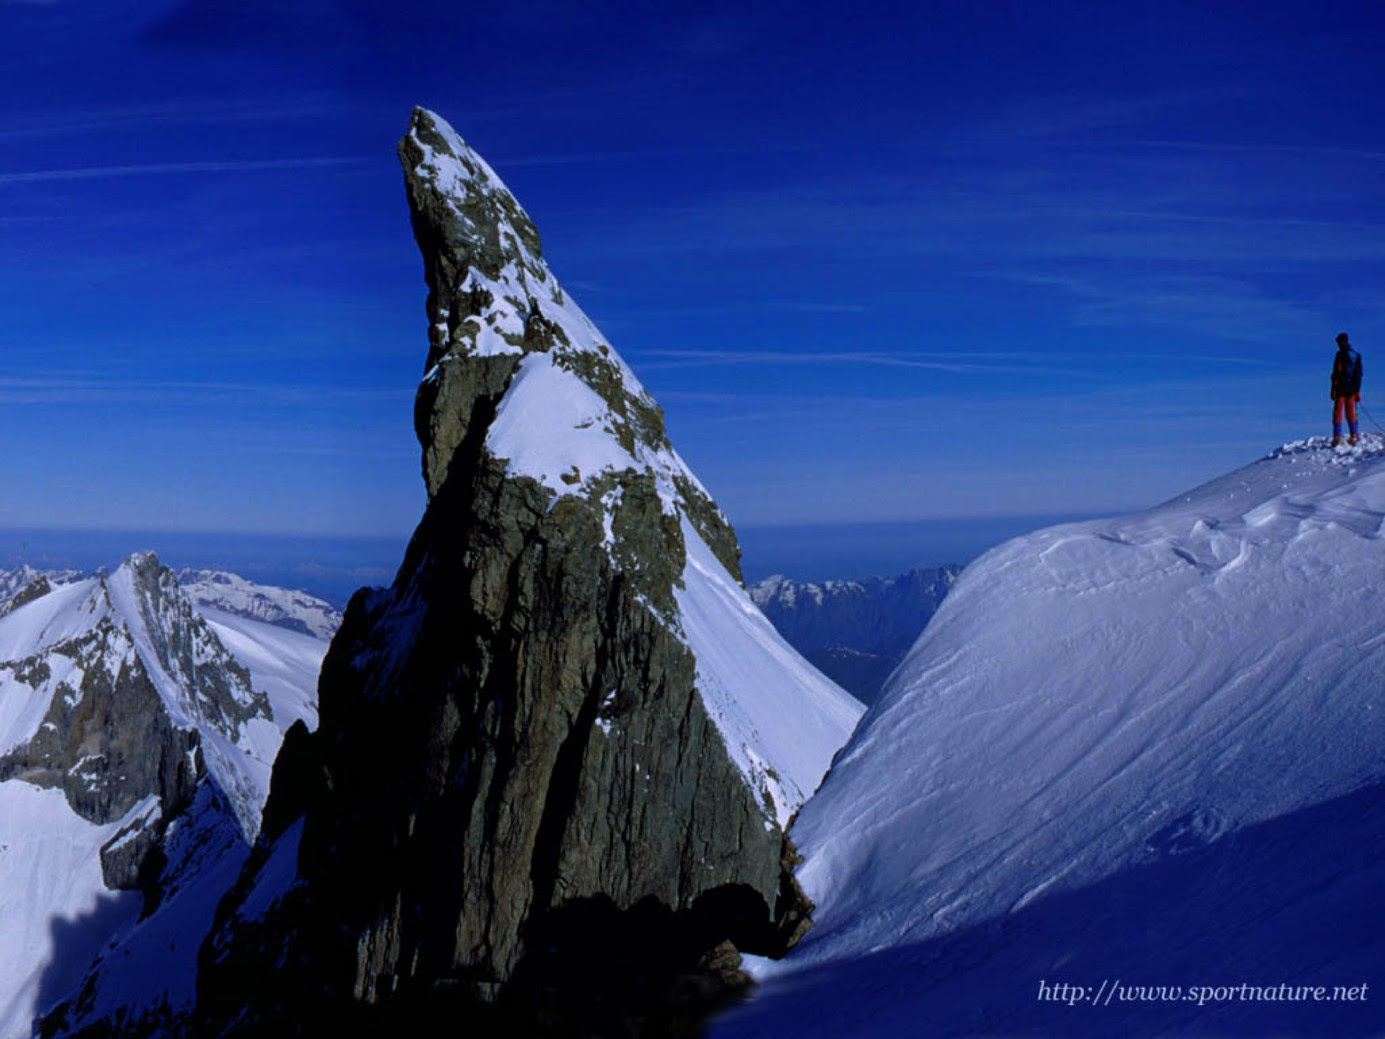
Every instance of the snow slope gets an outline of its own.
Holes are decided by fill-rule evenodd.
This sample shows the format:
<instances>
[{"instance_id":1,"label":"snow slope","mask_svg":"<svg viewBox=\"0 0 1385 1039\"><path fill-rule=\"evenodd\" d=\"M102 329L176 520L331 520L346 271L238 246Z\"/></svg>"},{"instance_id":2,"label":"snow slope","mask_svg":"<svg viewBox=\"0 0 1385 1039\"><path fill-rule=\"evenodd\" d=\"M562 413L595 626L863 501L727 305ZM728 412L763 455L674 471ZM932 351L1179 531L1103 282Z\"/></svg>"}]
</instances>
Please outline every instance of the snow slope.
<instances>
[{"instance_id":1,"label":"snow slope","mask_svg":"<svg viewBox=\"0 0 1385 1039\"><path fill-rule=\"evenodd\" d=\"M784 962L761 969L769 981L759 1000L720 1023L723 1035L911 1034L923 1019L933 1034L1159 1034L1207 1029L1222 1034L1385 1034L1383 1004L1358 1001L1311 1005L1229 998L1199 1005L1185 993L1169 1000L1092 1005L1103 983L1197 985L1379 983L1385 999L1385 944L1376 925L1385 909L1385 681L1385 544L1385 444L1372 437L1354 450L1333 451L1317 438L1298 442L1146 513L1043 530L998 547L967 569L797 821L792 834L806 859L798 876L818 907L816 928ZM1084 985L1078 1007L1039 998L1040 981Z\"/></svg>"},{"instance_id":2,"label":"snow slope","mask_svg":"<svg viewBox=\"0 0 1385 1039\"><path fill-rule=\"evenodd\" d=\"M681 588L675 590L685 636L697 659L697 684L707 710L724 739L731 757L753 786L769 794L779 826L786 829L792 815L817 787L834 753L862 715L863 707L806 662L774 629L685 519L683 529L687 553Z\"/></svg>"},{"instance_id":3,"label":"snow slope","mask_svg":"<svg viewBox=\"0 0 1385 1039\"><path fill-rule=\"evenodd\" d=\"M296 720L303 720L310 730L315 730L318 722L317 699L317 679L330 639L300 632L275 623L258 620L201 605L199 610L221 642L237 661L250 672L254 689L267 693L274 721L282 735Z\"/></svg>"},{"instance_id":4,"label":"snow slope","mask_svg":"<svg viewBox=\"0 0 1385 1039\"><path fill-rule=\"evenodd\" d=\"M29 1036L35 1001L48 993L55 995L77 983L91 956L111 931L134 922L142 902L138 894L105 890L98 850L147 805L137 806L123 819L100 826L86 822L70 810L61 791L39 788L18 780L0 783L0 1036L10 1039ZM54 971L53 953L57 950L74 953L59 960Z\"/></svg>"},{"instance_id":5,"label":"snow slope","mask_svg":"<svg viewBox=\"0 0 1385 1039\"><path fill-rule=\"evenodd\" d=\"M13 569L0 569L0 614L5 613L9 603L36 581L42 578L51 586L71 583L81 579L83 575L78 571L70 569L52 570L40 570L24 565Z\"/></svg>"},{"instance_id":6,"label":"snow slope","mask_svg":"<svg viewBox=\"0 0 1385 1039\"><path fill-rule=\"evenodd\" d=\"M82 947L55 944L55 959L89 948L84 957L71 956L73 962L59 978L48 976L37 1004L46 1012L53 1001L43 996L74 997L58 1035L66 1035L103 1020L135 1019L141 1013L153 1015L131 1026L134 1035L149 1034L159 1015L187 1014L194 1000L198 951L213 922L216 907L235 882L250 849L232 812L212 784L202 783L193 804L174 820L163 842L168 860L160 879L162 900L152 913L137 920L132 915L101 933L95 932ZM140 896L123 892L119 897L139 908ZM109 899L116 897L106 891L98 897ZM93 965L91 953L101 951ZM99 865L94 879L100 883Z\"/></svg>"}]
</instances>

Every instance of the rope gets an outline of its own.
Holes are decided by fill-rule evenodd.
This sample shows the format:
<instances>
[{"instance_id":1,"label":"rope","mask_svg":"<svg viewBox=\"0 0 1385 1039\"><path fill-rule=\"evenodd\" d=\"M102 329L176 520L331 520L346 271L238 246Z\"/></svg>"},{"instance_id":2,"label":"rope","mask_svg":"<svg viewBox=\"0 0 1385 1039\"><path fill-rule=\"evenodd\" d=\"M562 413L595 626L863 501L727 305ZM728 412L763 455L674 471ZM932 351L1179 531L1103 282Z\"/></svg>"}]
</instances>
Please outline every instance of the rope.
<instances>
[{"instance_id":1,"label":"rope","mask_svg":"<svg viewBox=\"0 0 1385 1039\"><path fill-rule=\"evenodd\" d=\"M1364 405L1358 402L1357 407L1371 422L1382 434L1385 434L1385 429L1364 406Z\"/></svg>"}]
</instances>

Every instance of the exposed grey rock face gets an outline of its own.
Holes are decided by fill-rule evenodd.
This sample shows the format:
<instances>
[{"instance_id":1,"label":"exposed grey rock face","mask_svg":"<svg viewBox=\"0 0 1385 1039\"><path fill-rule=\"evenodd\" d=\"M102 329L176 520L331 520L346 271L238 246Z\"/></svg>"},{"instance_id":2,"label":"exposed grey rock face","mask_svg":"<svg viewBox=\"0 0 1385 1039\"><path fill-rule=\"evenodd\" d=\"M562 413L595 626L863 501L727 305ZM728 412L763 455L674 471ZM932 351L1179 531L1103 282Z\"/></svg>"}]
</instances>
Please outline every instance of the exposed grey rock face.
<instances>
[{"instance_id":1,"label":"exposed grey rock face","mask_svg":"<svg viewBox=\"0 0 1385 1039\"><path fill-rule=\"evenodd\" d=\"M44 657L59 656L76 662L77 684L60 679L42 724L30 740L0 757L0 779L18 778L39 786L61 788L74 812L91 822L104 823L118 819L151 794L175 810L185 804L204 768L198 753L198 733L174 727L142 662L132 655L124 633L106 618L93 631L55 645L41 656L2 666L21 682L37 685L48 680L53 669ZM102 666L108 654L120 661L113 667Z\"/></svg>"},{"instance_id":2,"label":"exposed grey rock face","mask_svg":"<svg viewBox=\"0 0 1385 1039\"><path fill-rule=\"evenodd\" d=\"M609 1030L616 1014L655 1021L683 998L702 1010L740 983L735 949L778 955L800 935L811 907L793 880L787 814L812 790L861 708L798 664L766 624L754 630L757 666L784 688L738 690L741 696L783 696L829 734L798 761L776 761L741 717L722 677L697 647L699 629L686 612L717 594L738 596L725 624L746 639L753 610L739 585L738 550L731 527L669 445L661 411L548 272L533 224L487 166L440 119L417 109L399 151L428 288L429 352L414 414L429 502L392 588L355 595L322 670L319 732L291 731L277 762L262 840L202 953L198 997L208 1033L252 1034L259 1027L369 1012L391 1022L435 1001L466 1005L473 1021Z\"/></svg>"},{"instance_id":3,"label":"exposed grey rock face","mask_svg":"<svg viewBox=\"0 0 1385 1039\"><path fill-rule=\"evenodd\" d=\"M750 587L751 597L786 640L835 681L865 703L874 703L882 684L917 639L961 571L959 566L920 567L898 577L805 582L774 575Z\"/></svg>"}]
</instances>

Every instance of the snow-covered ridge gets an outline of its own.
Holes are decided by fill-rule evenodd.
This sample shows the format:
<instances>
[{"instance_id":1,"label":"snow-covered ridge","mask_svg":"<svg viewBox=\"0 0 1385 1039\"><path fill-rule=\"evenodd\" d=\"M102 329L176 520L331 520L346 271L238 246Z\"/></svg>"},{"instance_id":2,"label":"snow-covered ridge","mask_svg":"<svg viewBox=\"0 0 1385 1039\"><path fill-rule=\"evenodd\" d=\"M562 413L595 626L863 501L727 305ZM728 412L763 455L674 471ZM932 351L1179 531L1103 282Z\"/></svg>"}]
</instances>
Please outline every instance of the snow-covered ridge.
<instances>
[{"instance_id":1,"label":"snow-covered ridge","mask_svg":"<svg viewBox=\"0 0 1385 1039\"><path fill-rule=\"evenodd\" d=\"M47 698L43 724L58 728L78 724L76 712L93 683L113 693L136 674L148 677L173 727L201 732L201 751L207 768L226 792L248 832L254 834L267 786L270 761L246 748L278 740L267 698L252 689L250 676L227 651L151 552L131 556L115 572L60 586L0 618L0 660L11 677L0 712L33 721L34 703ZM35 743L39 728L26 725L0 735L0 742L11 748ZM21 711L6 710L8 703L26 704ZM19 676L30 676L28 690ZM58 750L45 751L45 761Z\"/></svg>"},{"instance_id":2,"label":"snow-covered ridge","mask_svg":"<svg viewBox=\"0 0 1385 1039\"><path fill-rule=\"evenodd\" d=\"M261 585L224 571L185 569L178 572L178 579L183 592L201 609L209 609L266 623L329 641L341 623L341 613L328 603L305 592Z\"/></svg>"},{"instance_id":3,"label":"snow-covered ridge","mask_svg":"<svg viewBox=\"0 0 1385 1039\"><path fill-rule=\"evenodd\" d=\"M116 571L58 586L0 617L0 750L31 742L58 694L70 710L82 703L84 681L103 674L111 684L134 666L148 676L174 726L200 732L204 762L235 807L249 835L255 832L282 730L299 718L316 725L315 679L328 638L293 630L282 623L285 618L325 628L333 616L330 606L301 594L254 584L233 575L203 576L185 586L150 553L131 555ZM234 608L236 612L196 604L194 597Z\"/></svg>"},{"instance_id":4,"label":"snow-covered ridge","mask_svg":"<svg viewBox=\"0 0 1385 1039\"><path fill-rule=\"evenodd\" d=\"M876 701L883 683L916 640L955 580L958 567L921 567L895 577L802 582L778 574L749 587L750 596L782 636L824 673L867 704Z\"/></svg>"},{"instance_id":5,"label":"snow-covered ridge","mask_svg":"<svg viewBox=\"0 0 1385 1039\"><path fill-rule=\"evenodd\" d=\"M1323 437L1299 441L1143 514L1049 528L999 546L967 568L794 827L805 860L799 878L819 908L816 928L778 970L795 971L894 949L925 949L966 933L971 961L985 963L984 929L1060 896L1080 905L1085 892L1122 891L1119 879L1141 869L1152 877L1174 876L1168 861L1346 797L1385 780L1385 609L1378 591L1385 581L1385 442L1373 435L1354 448L1331 450ZM1293 873L1293 863L1241 865L1236 888L1254 892L1253 929L1281 915L1279 877ZM1243 936L1200 932L1200 908L1178 904L1176 889L1159 911L1187 946L1230 947ZM1313 907L1331 911L1345 934L1361 909L1312 892ZM1043 935L1026 935L1026 955L1044 956ZM1346 945L1327 954L1355 964L1359 949ZM1332 880L1325 875L1306 889L1330 893ZM1080 911L1100 920L1102 904Z\"/></svg>"},{"instance_id":6,"label":"snow-covered ridge","mask_svg":"<svg viewBox=\"0 0 1385 1039\"><path fill-rule=\"evenodd\" d=\"M793 580L781 574L774 574L750 587L752 598L762 608L773 601L791 609L798 605L801 596L820 606L830 595L846 593L865 593L865 586L859 581L852 580L830 579L820 582L802 582Z\"/></svg>"},{"instance_id":7,"label":"snow-covered ridge","mask_svg":"<svg viewBox=\"0 0 1385 1039\"><path fill-rule=\"evenodd\" d=\"M957 577L958 567L918 567L908 573L890 578L869 578L857 580L796 580L777 574L748 587L752 599L782 634L802 652L827 647L846 647L901 656L913 643Z\"/></svg>"}]
</instances>

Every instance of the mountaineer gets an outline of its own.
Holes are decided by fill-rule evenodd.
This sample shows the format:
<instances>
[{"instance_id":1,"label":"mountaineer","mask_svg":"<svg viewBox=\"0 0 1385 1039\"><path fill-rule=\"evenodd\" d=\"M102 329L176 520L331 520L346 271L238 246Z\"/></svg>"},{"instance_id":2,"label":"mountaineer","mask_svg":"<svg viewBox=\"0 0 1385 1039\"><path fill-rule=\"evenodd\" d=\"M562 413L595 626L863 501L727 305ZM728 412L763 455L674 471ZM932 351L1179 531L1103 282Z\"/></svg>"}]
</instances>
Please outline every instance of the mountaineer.
<instances>
[{"instance_id":1,"label":"mountaineer","mask_svg":"<svg viewBox=\"0 0 1385 1039\"><path fill-rule=\"evenodd\" d=\"M1358 423L1356 406L1359 402L1362 373L1361 357L1350 345L1347 333L1343 332L1336 336L1338 351L1334 359L1331 377L1331 396L1334 402L1332 448L1342 443L1342 420L1344 409L1349 426L1350 435L1347 442L1354 446L1358 440Z\"/></svg>"}]
</instances>

